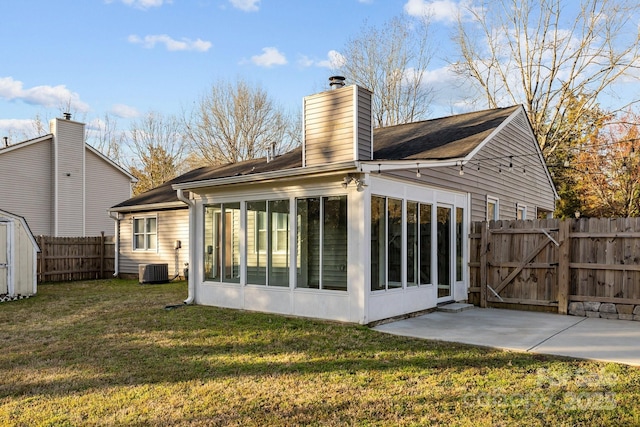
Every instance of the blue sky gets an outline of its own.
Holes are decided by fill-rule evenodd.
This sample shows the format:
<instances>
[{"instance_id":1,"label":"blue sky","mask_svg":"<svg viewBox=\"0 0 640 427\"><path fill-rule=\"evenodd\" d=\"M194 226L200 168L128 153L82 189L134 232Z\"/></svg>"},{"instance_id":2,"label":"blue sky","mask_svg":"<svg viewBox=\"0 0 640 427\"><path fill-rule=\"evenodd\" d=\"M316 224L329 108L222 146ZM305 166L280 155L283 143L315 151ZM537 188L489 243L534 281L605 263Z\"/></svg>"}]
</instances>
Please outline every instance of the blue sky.
<instances>
[{"instance_id":1,"label":"blue sky","mask_svg":"<svg viewBox=\"0 0 640 427\"><path fill-rule=\"evenodd\" d=\"M278 102L290 109L299 109L303 97L327 89L327 77L332 75L330 64L331 52L341 50L348 38L358 35L364 23L376 26L396 16L430 7L435 19L433 28L444 40L448 40L448 24L456 4L451 0L274 0L22 0L1 2L0 10L0 136L15 135L37 116L46 120L60 115L64 105L71 103L74 118L89 123L108 114L117 119L120 128L126 128L129 120L150 111L176 115L191 107L208 88L220 78L231 80L241 77L262 86Z\"/></svg>"}]
</instances>

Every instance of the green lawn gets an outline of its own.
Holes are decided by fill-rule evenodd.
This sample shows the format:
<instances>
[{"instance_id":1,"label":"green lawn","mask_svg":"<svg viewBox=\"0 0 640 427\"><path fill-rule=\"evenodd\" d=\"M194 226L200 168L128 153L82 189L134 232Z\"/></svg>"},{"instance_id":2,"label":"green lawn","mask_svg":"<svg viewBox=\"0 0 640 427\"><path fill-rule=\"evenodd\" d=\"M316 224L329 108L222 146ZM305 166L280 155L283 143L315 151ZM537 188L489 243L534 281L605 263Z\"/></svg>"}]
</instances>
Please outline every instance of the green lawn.
<instances>
[{"instance_id":1,"label":"green lawn","mask_svg":"<svg viewBox=\"0 0 640 427\"><path fill-rule=\"evenodd\" d=\"M186 284L145 285L116 280L41 285L35 298L0 304L0 426L171 425L323 425L568 425L640 425L640 369L622 365L580 361L538 355L514 353L462 345L390 336L361 326L197 306L164 309L167 305L180 303L186 296Z\"/></svg>"}]
</instances>

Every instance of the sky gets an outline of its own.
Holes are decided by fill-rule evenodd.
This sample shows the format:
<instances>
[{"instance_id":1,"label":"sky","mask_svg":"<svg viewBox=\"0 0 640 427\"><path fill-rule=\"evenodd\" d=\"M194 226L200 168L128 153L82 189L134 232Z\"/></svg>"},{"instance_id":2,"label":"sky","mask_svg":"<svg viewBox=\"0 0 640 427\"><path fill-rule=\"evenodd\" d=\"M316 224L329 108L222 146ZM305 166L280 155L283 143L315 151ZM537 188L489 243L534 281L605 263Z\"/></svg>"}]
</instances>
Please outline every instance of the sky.
<instances>
[{"instance_id":1,"label":"sky","mask_svg":"<svg viewBox=\"0 0 640 427\"><path fill-rule=\"evenodd\" d=\"M453 0L69 0L21 0L1 2L0 12L0 137L9 135L12 142L38 117L45 121L60 116L69 104L74 119L91 125L108 114L122 128L127 128L129 122L151 111L178 115L191 108L210 87L221 79L230 80L241 78L264 88L275 101L287 109L300 109L303 97L328 89L328 78L335 73L331 66L336 51L340 51L350 37L357 36L365 24L378 27L397 15L421 13L427 6L432 14L433 28L446 41L456 4ZM432 71L434 78L442 74L437 68L446 66L441 60Z\"/></svg>"},{"instance_id":2,"label":"sky","mask_svg":"<svg viewBox=\"0 0 640 427\"><path fill-rule=\"evenodd\" d=\"M45 123L69 109L75 120L85 122L89 131L107 115L118 124L119 130L127 130L131 122L151 112L179 116L191 109L215 82L242 79L265 89L276 103L291 111L300 111L303 97L328 89L328 78L335 74L334 59L350 38L360 35L364 27L379 27L396 16L429 14L431 43L435 49L425 82L437 91L431 105L432 118L458 113L471 108L462 101L468 90L462 87L450 71L445 59L453 50L450 42L458 9L471 0L15 0L0 2L0 138L7 135L12 143L19 142L24 134L33 131L33 120L38 117ZM572 0L565 4L574 9L578 3Z\"/></svg>"}]
</instances>

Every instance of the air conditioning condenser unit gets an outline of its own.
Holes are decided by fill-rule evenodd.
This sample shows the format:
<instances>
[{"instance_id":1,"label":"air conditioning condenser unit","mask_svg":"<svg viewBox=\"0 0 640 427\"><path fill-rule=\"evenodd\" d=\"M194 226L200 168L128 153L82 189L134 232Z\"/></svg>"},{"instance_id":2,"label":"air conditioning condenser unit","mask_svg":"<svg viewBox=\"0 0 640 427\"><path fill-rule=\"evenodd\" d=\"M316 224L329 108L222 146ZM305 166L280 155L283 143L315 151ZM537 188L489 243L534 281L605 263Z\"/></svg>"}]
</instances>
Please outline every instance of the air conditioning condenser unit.
<instances>
[{"instance_id":1,"label":"air conditioning condenser unit","mask_svg":"<svg viewBox=\"0 0 640 427\"><path fill-rule=\"evenodd\" d=\"M142 284L165 283L169 282L168 271L168 266L167 262L162 264L139 264L139 283Z\"/></svg>"}]
</instances>

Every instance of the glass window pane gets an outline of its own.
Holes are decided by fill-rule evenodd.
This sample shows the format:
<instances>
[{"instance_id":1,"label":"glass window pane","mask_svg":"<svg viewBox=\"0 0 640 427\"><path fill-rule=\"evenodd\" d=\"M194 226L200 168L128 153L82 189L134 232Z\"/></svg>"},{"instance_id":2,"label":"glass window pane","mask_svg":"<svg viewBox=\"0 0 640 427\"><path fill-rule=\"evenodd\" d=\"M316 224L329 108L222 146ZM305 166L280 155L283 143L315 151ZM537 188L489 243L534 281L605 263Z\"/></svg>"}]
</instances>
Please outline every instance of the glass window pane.
<instances>
[{"instance_id":1,"label":"glass window pane","mask_svg":"<svg viewBox=\"0 0 640 427\"><path fill-rule=\"evenodd\" d=\"M456 208L456 281L460 281L463 280L463 227L463 213L464 213L462 208Z\"/></svg>"},{"instance_id":2,"label":"glass window pane","mask_svg":"<svg viewBox=\"0 0 640 427\"><path fill-rule=\"evenodd\" d=\"M419 250L418 245L419 226L418 219L418 203L414 202L407 202L407 217L406 221L407 225L407 286L416 286L418 283Z\"/></svg>"},{"instance_id":3,"label":"glass window pane","mask_svg":"<svg viewBox=\"0 0 640 427\"><path fill-rule=\"evenodd\" d=\"M289 232L288 228L289 222L289 200L276 200L274 201L269 201L270 223L269 229L271 230L270 240L271 239L268 270L269 272L269 278L268 282L269 286L276 286L289 287Z\"/></svg>"},{"instance_id":4,"label":"glass window pane","mask_svg":"<svg viewBox=\"0 0 640 427\"><path fill-rule=\"evenodd\" d=\"M419 282L421 284L432 284L431 275L431 259L432 237L432 206L427 204L419 204L419 221L420 225L419 230L419 254L420 264L419 269L420 273Z\"/></svg>"},{"instance_id":5,"label":"glass window pane","mask_svg":"<svg viewBox=\"0 0 640 427\"><path fill-rule=\"evenodd\" d=\"M156 233L156 218L147 218L147 224L146 231L149 233Z\"/></svg>"},{"instance_id":6,"label":"glass window pane","mask_svg":"<svg viewBox=\"0 0 640 427\"><path fill-rule=\"evenodd\" d=\"M144 218L136 218L138 219L134 219L134 233L143 233L144 231Z\"/></svg>"},{"instance_id":7,"label":"glass window pane","mask_svg":"<svg viewBox=\"0 0 640 427\"><path fill-rule=\"evenodd\" d=\"M386 240L385 236L386 232L386 215L385 198L376 196L372 196L371 201L371 289L372 291L385 289L386 267Z\"/></svg>"},{"instance_id":8,"label":"glass window pane","mask_svg":"<svg viewBox=\"0 0 640 427\"><path fill-rule=\"evenodd\" d=\"M240 203L230 203L224 205L223 228L223 242L224 270L223 282L239 283L240 279Z\"/></svg>"},{"instance_id":9,"label":"glass window pane","mask_svg":"<svg viewBox=\"0 0 640 427\"><path fill-rule=\"evenodd\" d=\"M145 243L143 234L139 234L141 235L135 235L134 238L134 248L137 249L144 249L144 245Z\"/></svg>"},{"instance_id":10,"label":"glass window pane","mask_svg":"<svg viewBox=\"0 0 640 427\"><path fill-rule=\"evenodd\" d=\"M313 288L318 289L320 282L320 272L319 268L320 258L320 198L297 199L297 248L296 257L297 277L296 286L300 288Z\"/></svg>"},{"instance_id":11,"label":"glass window pane","mask_svg":"<svg viewBox=\"0 0 640 427\"><path fill-rule=\"evenodd\" d=\"M205 207L205 233L204 240L205 244L204 265L205 280L220 280L221 250L220 242L222 229L221 218L221 205L218 204Z\"/></svg>"},{"instance_id":12,"label":"glass window pane","mask_svg":"<svg viewBox=\"0 0 640 427\"><path fill-rule=\"evenodd\" d=\"M266 273L267 257L266 248L267 244L266 239L266 201L253 201L247 203L247 283L252 284L266 285L267 281ZM265 232L260 236L260 230Z\"/></svg>"},{"instance_id":13,"label":"glass window pane","mask_svg":"<svg viewBox=\"0 0 640 427\"><path fill-rule=\"evenodd\" d=\"M148 235L147 236L147 243L146 248L150 250L155 250L157 246L156 235L154 234L150 234Z\"/></svg>"},{"instance_id":14,"label":"glass window pane","mask_svg":"<svg viewBox=\"0 0 640 427\"><path fill-rule=\"evenodd\" d=\"M388 277L388 288L398 288L402 287L402 200L392 199L388 199L388 209L387 207L388 223L387 241L388 253L387 257L388 259L387 271Z\"/></svg>"},{"instance_id":15,"label":"glass window pane","mask_svg":"<svg viewBox=\"0 0 640 427\"><path fill-rule=\"evenodd\" d=\"M337 196L335 197L322 197L323 207L322 260L322 289L347 290L347 200L346 196Z\"/></svg>"},{"instance_id":16,"label":"glass window pane","mask_svg":"<svg viewBox=\"0 0 640 427\"><path fill-rule=\"evenodd\" d=\"M447 207L437 207L437 272L438 290L437 294L439 298L451 296L451 253L452 249L451 234L451 209Z\"/></svg>"}]
</instances>

